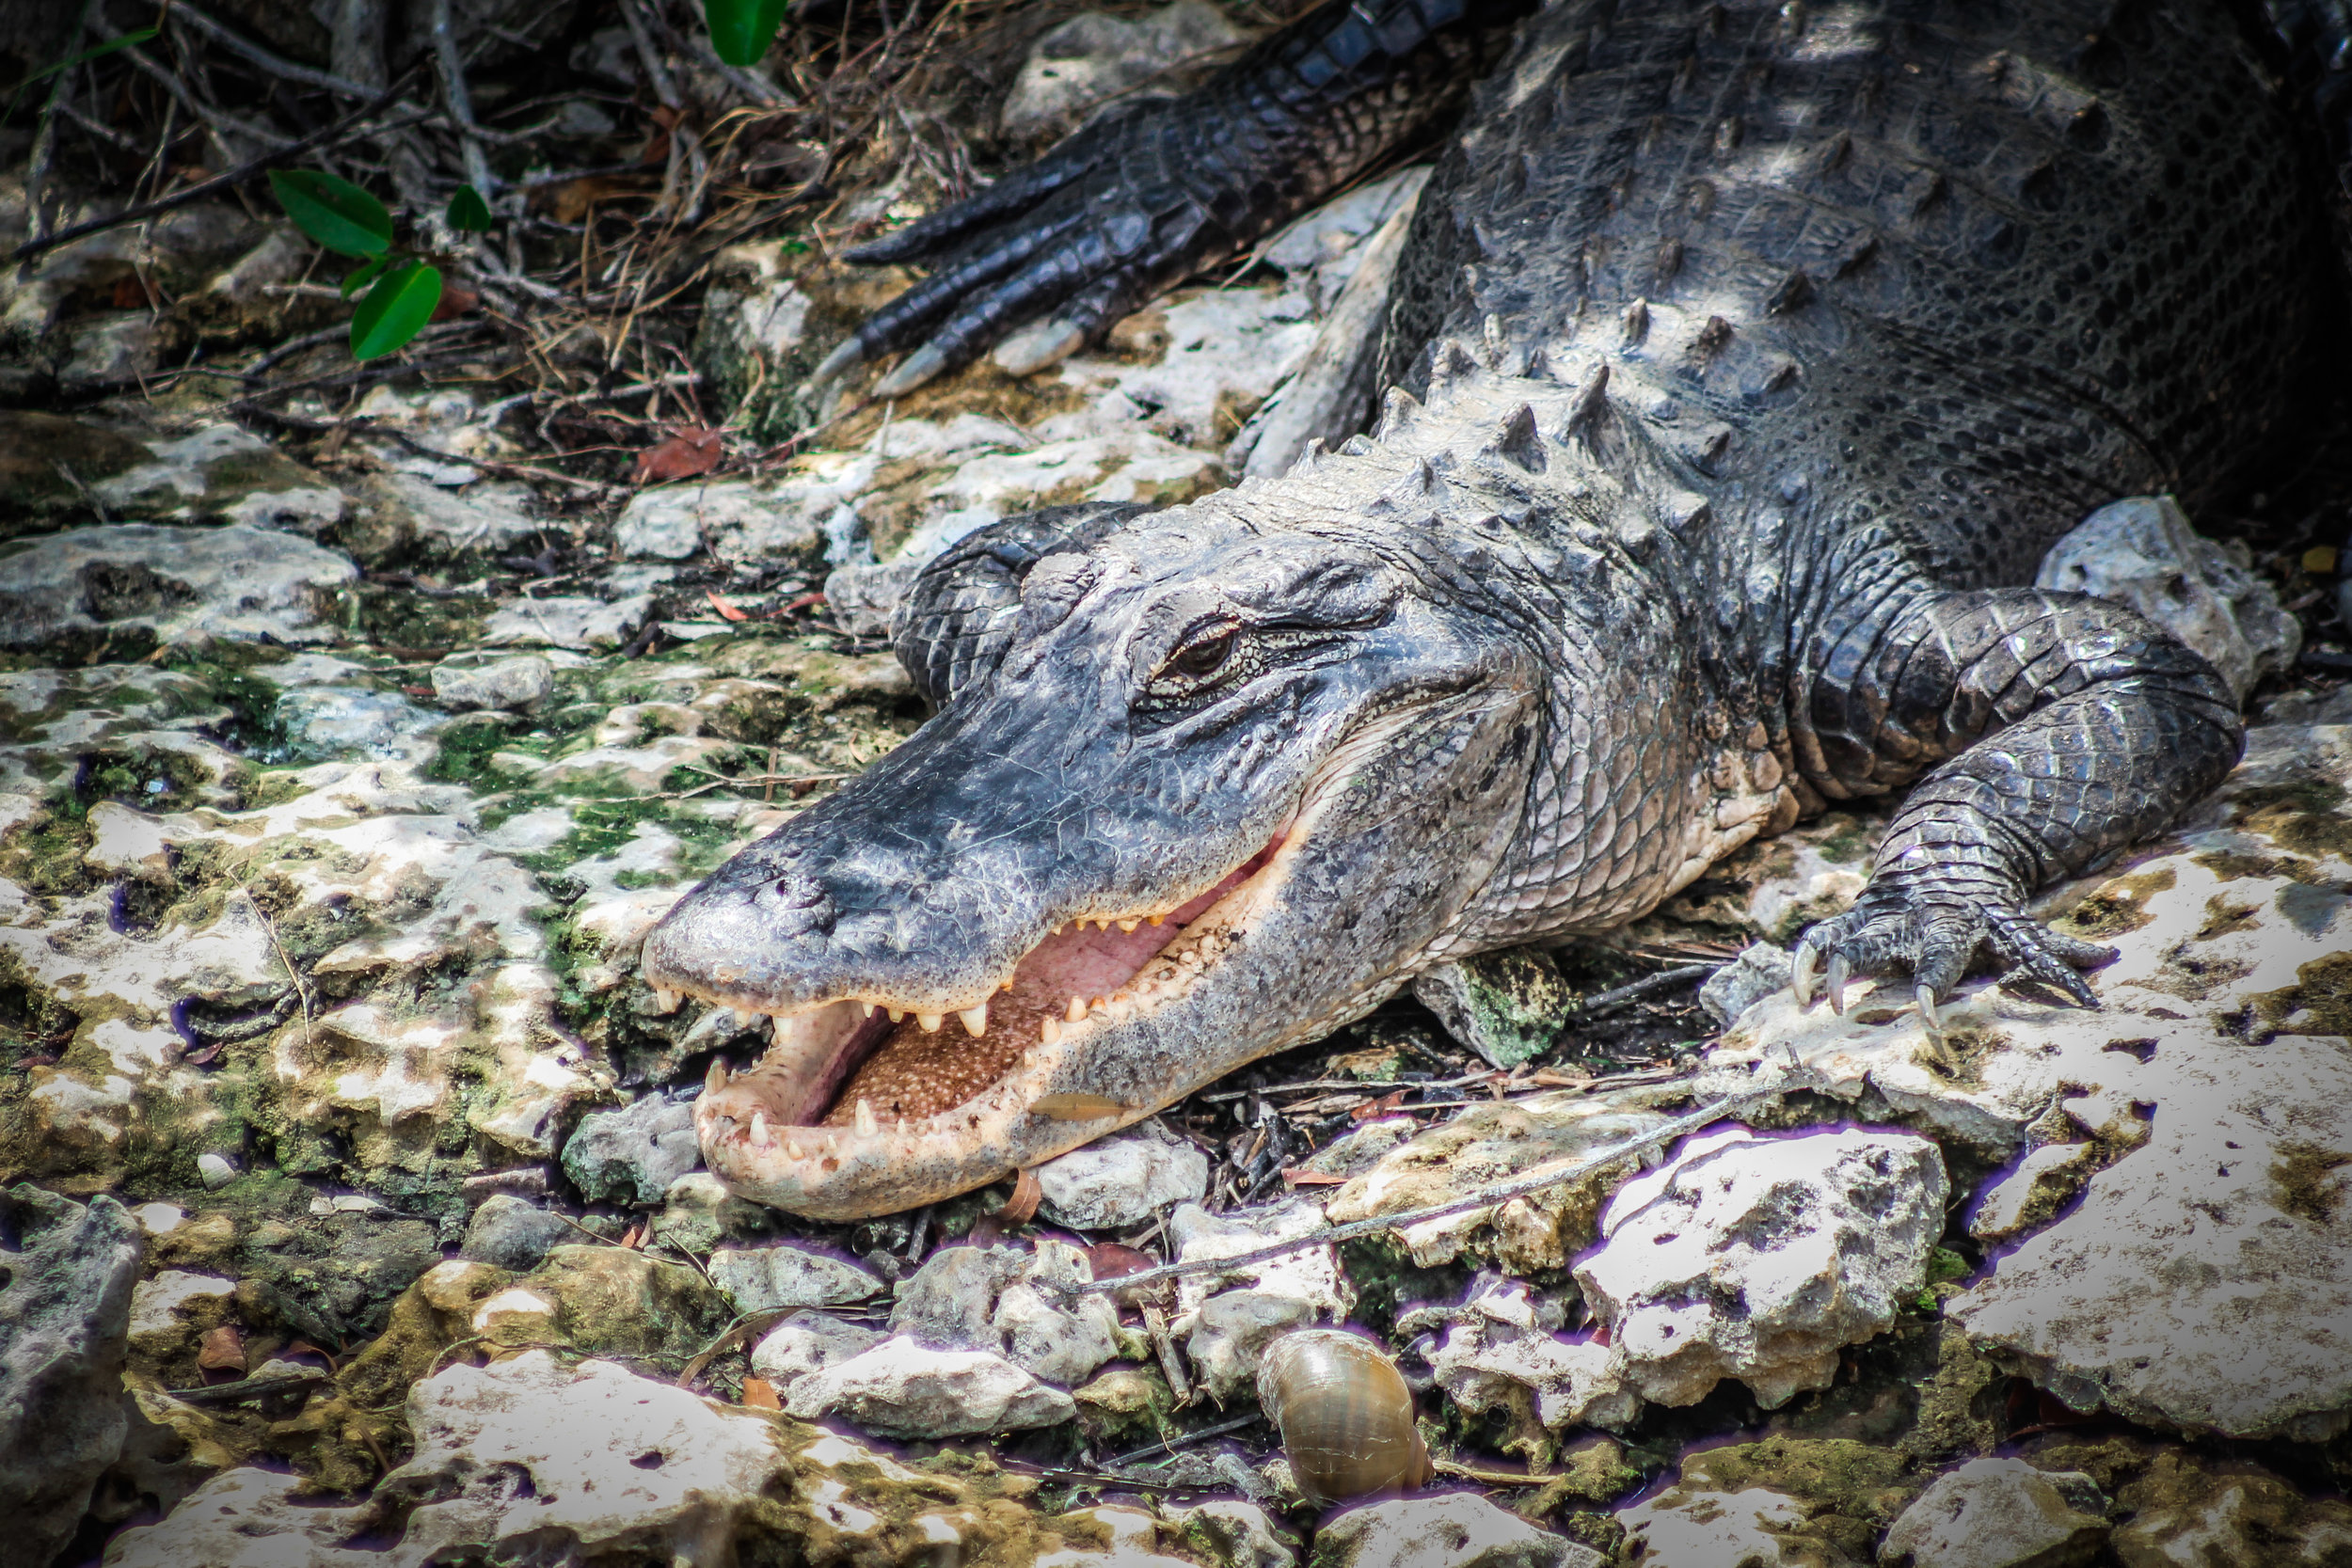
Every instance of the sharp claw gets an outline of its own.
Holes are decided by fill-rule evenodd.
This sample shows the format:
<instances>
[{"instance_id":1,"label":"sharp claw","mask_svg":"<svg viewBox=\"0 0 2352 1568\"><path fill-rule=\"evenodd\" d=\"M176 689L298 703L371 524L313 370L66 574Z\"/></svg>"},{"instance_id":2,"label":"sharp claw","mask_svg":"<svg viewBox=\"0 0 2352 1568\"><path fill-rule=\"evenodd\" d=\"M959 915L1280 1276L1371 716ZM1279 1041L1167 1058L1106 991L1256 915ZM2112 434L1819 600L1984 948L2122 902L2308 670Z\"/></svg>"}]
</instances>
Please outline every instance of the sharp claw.
<instances>
[{"instance_id":1,"label":"sharp claw","mask_svg":"<svg viewBox=\"0 0 2352 1568\"><path fill-rule=\"evenodd\" d=\"M2074 999L2078 1006L2090 1010L2098 1010L2101 1006L2098 996L2082 977L2071 969L2061 965L2056 967L2054 981L2057 987Z\"/></svg>"},{"instance_id":2,"label":"sharp claw","mask_svg":"<svg viewBox=\"0 0 2352 1568\"><path fill-rule=\"evenodd\" d=\"M1825 985L1833 1013L1842 1016L1845 1010L1845 988L1850 975L1850 961L1842 952L1832 956L1828 968Z\"/></svg>"},{"instance_id":3,"label":"sharp claw","mask_svg":"<svg viewBox=\"0 0 2352 1568\"><path fill-rule=\"evenodd\" d=\"M1809 943L1800 944L1792 961L1790 986L1800 1008L1809 1008L1815 1000L1815 982L1819 959L1819 949Z\"/></svg>"},{"instance_id":4,"label":"sharp claw","mask_svg":"<svg viewBox=\"0 0 2352 1568\"><path fill-rule=\"evenodd\" d=\"M1048 367L1073 353L1083 343L1085 333L1075 323L1058 320L1051 320L1024 328L1005 339L993 355L993 362L1009 375L1023 377Z\"/></svg>"},{"instance_id":5,"label":"sharp claw","mask_svg":"<svg viewBox=\"0 0 2352 1568\"><path fill-rule=\"evenodd\" d=\"M1944 1027L1934 986L1925 983L1915 986L1915 997L1921 1019L1930 1031L1940 1034Z\"/></svg>"},{"instance_id":6,"label":"sharp claw","mask_svg":"<svg viewBox=\"0 0 2352 1568\"><path fill-rule=\"evenodd\" d=\"M858 338L854 334L836 346L811 374L810 385L822 388L863 361L865 357L865 350Z\"/></svg>"},{"instance_id":7,"label":"sharp claw","mask_svg":"<svg viewBox=\"0 0 2352 1568\"><path fill-rule=\"evenodd\" d=\"M882 399L894 398L914 390L942 372L946 366L947 355L935 345L926 345L910 356L873 388L871 396Z\"/></svg>"}]
</instances>

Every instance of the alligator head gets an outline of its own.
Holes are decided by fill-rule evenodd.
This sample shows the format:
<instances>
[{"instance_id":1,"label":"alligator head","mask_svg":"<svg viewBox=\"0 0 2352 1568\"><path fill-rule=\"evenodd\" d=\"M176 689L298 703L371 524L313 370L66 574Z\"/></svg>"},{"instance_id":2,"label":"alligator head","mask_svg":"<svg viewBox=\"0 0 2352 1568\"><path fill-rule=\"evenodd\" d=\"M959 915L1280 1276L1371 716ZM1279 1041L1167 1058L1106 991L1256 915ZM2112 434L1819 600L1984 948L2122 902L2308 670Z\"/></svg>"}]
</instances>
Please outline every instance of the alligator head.
<instances>
[{"instance_id":1,"label":"alligator head","mask_svg":"<svg viewBox=\"0 0 2352 1568\"><path fill-rule=\"evenodd\" d=\"M1428 964L1522 934L1526 921L1574 904L1618 920L1666 886L1626 848L1676 807L1668 745L1595 746L1603 733L1657 730L1638 694L1669 661L1629 651L1672 643L1671 616L1596 603L1590 622L1498 601L1495 583L1534 573L1466 569L1443 529L1367 523L1362 485L1393 478L1394 458L1335 490L1261 483L1132 522L1081 553L1048 555L1027 573L1000 662L869 771L738 856L684 898L646 939L643 974L654 988L776 1017L774 1047L760 1066L732 1077L716 1066L696 1115L707 1166L739 1194L816 1218L866 1217L956 1195L1145 1117L1233 1068L1359 1017ZM1495 875L1551 841L1595 842L1599 851L1552 857L1535 884ZM1565 661L1587 673L1575 716L1561 711L1562 635L1580 642Z\"/></svg>"}]
</instances>

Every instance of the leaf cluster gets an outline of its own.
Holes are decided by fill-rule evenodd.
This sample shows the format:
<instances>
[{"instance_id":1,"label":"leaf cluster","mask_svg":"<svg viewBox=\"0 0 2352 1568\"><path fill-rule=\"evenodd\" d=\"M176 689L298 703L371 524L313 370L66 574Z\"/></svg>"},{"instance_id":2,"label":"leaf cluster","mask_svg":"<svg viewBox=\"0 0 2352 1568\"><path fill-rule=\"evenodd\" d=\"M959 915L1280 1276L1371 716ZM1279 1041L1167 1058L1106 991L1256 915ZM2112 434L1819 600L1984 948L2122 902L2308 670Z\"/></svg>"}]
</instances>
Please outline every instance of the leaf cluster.
<instances>
[{"instance_id":1,"label":"leaf cluster","mask_svg":"<svg viewBox=\"0 0 2352 1568\"><path fill-rule=\"evenodd\" d=\"M395 247L392 217L381 201L358 184L317 170L272 170L268 176L275 195L299 230L327 250L362 262L342 280L342 294L347 299L366 290L353 316L350 342L354 358L362 360L382 356L406 345L431 319L441 299L444 282L439 269ZM450 202L446 217L453 230L480 231L490 228L487 202L472 185L463 185Z\"/></svg>"}]
</instances>

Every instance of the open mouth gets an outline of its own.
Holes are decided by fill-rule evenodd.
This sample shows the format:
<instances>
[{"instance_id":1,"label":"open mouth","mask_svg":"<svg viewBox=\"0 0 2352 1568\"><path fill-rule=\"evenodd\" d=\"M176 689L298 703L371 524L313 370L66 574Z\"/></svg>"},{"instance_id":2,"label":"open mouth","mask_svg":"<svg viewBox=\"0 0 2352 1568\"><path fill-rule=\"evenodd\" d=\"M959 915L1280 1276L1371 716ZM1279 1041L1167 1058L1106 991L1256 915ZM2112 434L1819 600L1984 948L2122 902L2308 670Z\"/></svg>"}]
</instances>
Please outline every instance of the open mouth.
<instances>
[{"instance_id":1,"label":"open mouth","mask_svg":"<svg viewBox=\"0 0 2352 1568\"><path fill-rule=\"evenodd\" d=\"M697 1119L723 1137L737 1133L755 1150L781 1144L788 1154L820 1155L845 1129L860 1137L956 1131L977 1125L981 1111L1024 1110L1061 1122L1120 1121L1142 1108L1101 1094L1043 1094L1023 1105L998 1104L1055 1048L1180 1000L1228 953L1287 868L1286 830L1209 889L1175 907L1086 914L1067 920L1017 960L1009 975L983 993L944 1006L936 1000L916 1004L879 991L773 1014L774 1045L757 1067L737 1075L714 1062ZM645 975L665 1012L685 993L753 1015L767 1011L649 967Z\"/></svg>"}]
</instances>

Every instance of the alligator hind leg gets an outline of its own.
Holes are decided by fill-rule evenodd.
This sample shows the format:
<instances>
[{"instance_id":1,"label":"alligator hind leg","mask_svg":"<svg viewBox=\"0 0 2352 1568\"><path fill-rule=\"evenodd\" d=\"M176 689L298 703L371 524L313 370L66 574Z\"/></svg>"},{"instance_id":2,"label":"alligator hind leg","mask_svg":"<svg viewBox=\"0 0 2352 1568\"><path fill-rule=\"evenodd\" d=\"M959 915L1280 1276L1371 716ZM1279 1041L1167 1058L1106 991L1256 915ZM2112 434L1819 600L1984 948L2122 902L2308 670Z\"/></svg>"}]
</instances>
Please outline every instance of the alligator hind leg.
<instances>
[{"instance_id":1,"label":"alligator hind leg","mask_svg":"<svg viewBox=\"0 0 2352 1568\"><path fill-rule=\"evenodd\" d=\"M1811 680L1794 734L1803 769L1832 795L1869 794L1919 777L1880 847L1868 884L1851 910L1809 930L1798 946L1791 983L1805 1004L1825 963L1831 1003L1841 1011L1847 974L1909 971L1929 1019L1980 950L2092 1007L2097 1000L2077 973L2114 955L2045 929L2024 912L2028 897L2050 880L2085 872L2131 843L2151 835L2217 784L2239 756L2243 729L2229 688L2203 659L2124 607L2085 595L2024 589L1942 591L1914 581L1849 599L1807 649Z\"/></svg>"}]
</instances>

